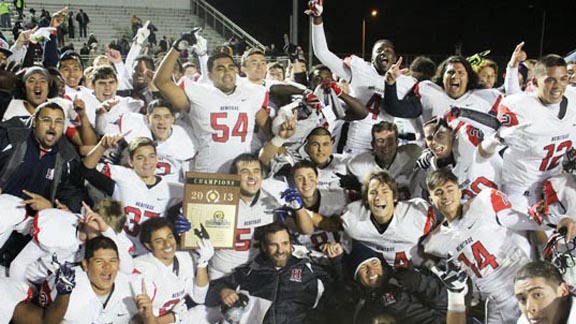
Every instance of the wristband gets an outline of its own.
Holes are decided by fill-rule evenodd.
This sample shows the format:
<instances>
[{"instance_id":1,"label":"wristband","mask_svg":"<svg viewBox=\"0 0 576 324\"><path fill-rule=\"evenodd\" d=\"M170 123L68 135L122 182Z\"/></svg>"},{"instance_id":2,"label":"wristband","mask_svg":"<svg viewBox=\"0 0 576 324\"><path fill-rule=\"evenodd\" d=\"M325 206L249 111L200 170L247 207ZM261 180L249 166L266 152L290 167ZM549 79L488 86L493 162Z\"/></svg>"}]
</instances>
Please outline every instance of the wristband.
<instances>
[{"instance_id":1,"label":"wristband","mask_svg":"<svg viewBox=\"0 0 576 324\"><path fill-rule=\"evenodd\" d=\"M464 291L458 292L453 292L449 290L448 291L448 305L447 309L448 311L457 312L466 312L465 297L467 293L467 289L462 290Z\"/></svg>"},{"instance_id":2,"label":"wristband","mask_svg":"<svg viewBox=\"0 0 576 324\"><path fill-rule=\"evenodd\" d=\"M285 139L279 136L274 136L270 141L271 144L277 147L282 147L285 142L286 144L287 139Z\"/></svg>"}]
</instances>

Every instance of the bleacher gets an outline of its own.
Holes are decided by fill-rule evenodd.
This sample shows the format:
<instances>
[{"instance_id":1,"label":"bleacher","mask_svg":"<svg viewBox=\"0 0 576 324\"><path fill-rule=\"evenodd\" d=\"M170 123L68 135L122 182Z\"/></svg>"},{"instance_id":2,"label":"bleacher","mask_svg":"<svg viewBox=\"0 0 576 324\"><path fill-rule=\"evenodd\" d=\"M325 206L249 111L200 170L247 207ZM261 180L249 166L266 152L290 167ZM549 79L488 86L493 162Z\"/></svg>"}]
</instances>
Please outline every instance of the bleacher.
<instances>
[{"instance_id":1,"label":"bleacher","mask_svg":"<svg viewBox=\"0 0 576 324\"><path fill-rule=\"evenodd\" d=\"M168 38L177 36L193 27L198 26L204 27L203 35L208 41L209 47L220 45L227 40L211 27L204 26L203 19L193 14L191 10L164 8L126 7L116 7L101 5L84 5L78 6L70 3L68 11L73 11L75 15L81 8L89 15L90 23L88 26L88 35L93 32L99 42L101 51L109 43L113 40L119 40L124 34L131 40L132 32L130 24L130 16L135 15L141 18L143 22L150 20L152 24L158 28L156 35L159 42L163 35ZM63 5L50 4L39 2L27 1L26 15L28 15L28 9L35 8L37 17L43 8L49 11L51 14L61 9ZM78 39L79 29L78 25L75 20L75 32L76 38L66 43L73 42L75 50L79 50L87 39ZM3 33L10 41L12 38L12 33L7 31ZM16 21L17 16L13 16L12 23Z\"/></svg>"}]
</instances>

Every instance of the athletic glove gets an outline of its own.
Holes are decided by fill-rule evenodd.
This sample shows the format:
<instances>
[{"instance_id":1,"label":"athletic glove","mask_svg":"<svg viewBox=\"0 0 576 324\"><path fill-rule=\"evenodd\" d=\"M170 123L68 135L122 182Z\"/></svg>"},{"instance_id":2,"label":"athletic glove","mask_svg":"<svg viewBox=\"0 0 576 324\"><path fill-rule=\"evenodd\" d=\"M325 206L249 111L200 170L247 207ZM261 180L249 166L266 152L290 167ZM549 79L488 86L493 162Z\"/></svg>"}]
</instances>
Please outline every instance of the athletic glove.
<instances>
[{"instance_id":1,"label":"athletic glove","mask_svg":"<svg viewBox=\"0 0 576 324\"><path fill-rule=\"evenodd\" d=\"M192 46L193 51L199 56L203 56L207 54L207 40L203 37L197 32L195 36L196 36L196 42L197 43Z\"/></svg>"},{"instance_id":2,"label":"athletic glove","mask_svg":"<svg viewBox=\"0 0 576 324\"><path fill-rule=\"evenodd\" d=\"M176 218L175 222L174 223L176 232L179 236L191 230L191 224L188 220L188 219L184 217L182 213L180 213Z\"/></svg>"},{"instance_id":3,"label":"athletic glove","mask_svg":"<svg viewBox=\"0 0 576 324\"><path fill-rule=\"evenodd\" d=\"M197 43L197 39L195 34L201 29L197 27L193 28L191 32L182 33L181 37L174 42L172 46L174 49L180 52L181 51L180 47L182 42L185 41L188 43L188 46L193 46Z\"/></svg>"},{"instance_id":4,"label":"athletic glove","mask_svg":"<svg viewBox=\"0 0 576 324\"><path fill-rule=\"evenodd\" d=\"M293 188L288 188L283 192L281 193L281 197L286 202L287 206L295 210L298 210L304 207L303 201L297 189Z\"/></svg>"},{"instance_id":5,"label":"athletic glove","mask_svg":"<svg viewBox=\"0 0 576 324\"><path fill-rule=\"evenodd\" d=\"M568 173L572 173L576 168L576 149L572 148L565 153L562 164L563 170Z\"/></svg>"},{"instance_id":6,"label":"athletic glove","mask_svg":"<svg viewBox=\"0 0 576 324\"><path fill-rule=\"evenodd\" d=\"M432 165L435 164L436 159L431 149L425 149L418 158L416 162L416 168L419 168L425 171Z\"/></svg>"},{"instance_id":7,"label":"athletic glove","mask_svg":"<svg viewBox=\"0 0 576 324\"><path fill-rule=\"evenodd\" d=\"M528 211L529 216L539 225L543 224L547 216L549 211L549 207L546 201L546 200L543 199L531 206Z\"/></svg>"},{"instance_id":8,"label":"athletic glove","mask_svg":"<svg viewBox=\"0 0 576 324\"><path fill-rule=\"evenodd\" d=\"M203 240L198 241L198 249L195 251L197 252L199 256L197 260L197 267L199 267L203 268L207 267L209 260L213 257L214 253L214 248L210 240L206 239L201 239Z\"/></svg>"},{"instance_id":9,"label":"athletic glove","mask_svg":"<svg viewBox=\"0 0 576 324\"><path fill-rule=\"evenodd\" d=\"M321 111L322 107L321 101L319 99L312 91L308 90L307 90L303 93L307 105L313 109L317 111Z\"/></svg>"},{"instance_id":10,"label":"athletic glove","mask_svg":"<svg viewBox=\"0 0 576 324\"><path fill-rule=\"evenodd\" d=\"M445 264L441 265L437 265L433 266L430 270L443 282L447 289L453 292L462 292L467 286L467 281L468 277L465 271L462 270L455 260L447 260Z\"/></svg>"},{"instance_id":11,"label":"athletic glove","mask_svg":"<svg viewBox=\"0 0 576 324\"><path fill-rule=\"evenodd\" d=\"M340 178L339 182L339 186L344 189L349 190L361 192L361 184L358 180L356 176L349 174L351 175L345 175L340 173L336 173L334 174Z\"/></svg>"},{"instance_id":12,"label":"athletic glove","mask_svg":"<svg viewBox=\"0 0 576 324\"><path fill-rule=\"evenodd\" d=\"M322 87L327 94L330 93L330 90L333 90L337 97L340 97L341 93L342 95L342 90L339 86L337 82L333 81L329 82L326 82L322 83Z\"/></svg>"},{"instance_id":13,"label":"athletic glove","mask_svg":"<svg viewBox=\"0 0 576 324\"><path fill-rule=\"evenodd\" d=\"M150 30L148 28L149 23L150 25L150 21L146 21L146 22L142 27L138 29L135 36L132 40L138 45L143 45L143 44L148 38L150 34Z\"/></svg>"},{"instance_id":14,"label":"athletic glove","mask_svg":"<svg viewBox=\"0 0 576 324\"><path fill-rule=\"evenodd\" d=\"M71 264L66 261L63 265L58 261L56 252L52 257L52 263L57 266L55 274L55 286L58 295L69 295L73 290L76 284L75 279L75 270Z\"/></svg>"},{"instance_id":15,"label":"athletic glove","mask_svg":"<svg viewBox=\"0 0 576 324\"><path fill-rule=\"evenodd\" d=\"M323 9L323 0L313 0L308 2L308 8L309 9L305 10L305 14L318 17L322 15Z\"/></svg>"},{"instance_id":16,"label":"athletic glove","mask_svg":"<svg viewBox=\"0 0 576 324\"><path fill-rule=\"evenodd\" d=\"M294 216L294 211L292 208L286 207L281 207L274 209L273 214L274 212L275 218L279 223L284 224L288 219L289 218L293 218Z\"/></svg>"},{"instance_id":17,"label":"athletic glove","mask_svg":"<svg viewBox=\"0 0 576 324\"><path fill-rule=\"evenodd\" d=\"M44 40L50 39L50 35L57 30L55 27L42 27L44 28L40 28L33 33L30 37L30 42L34 43L35 44L40 42Z\"/></svg>"}]
</instances>

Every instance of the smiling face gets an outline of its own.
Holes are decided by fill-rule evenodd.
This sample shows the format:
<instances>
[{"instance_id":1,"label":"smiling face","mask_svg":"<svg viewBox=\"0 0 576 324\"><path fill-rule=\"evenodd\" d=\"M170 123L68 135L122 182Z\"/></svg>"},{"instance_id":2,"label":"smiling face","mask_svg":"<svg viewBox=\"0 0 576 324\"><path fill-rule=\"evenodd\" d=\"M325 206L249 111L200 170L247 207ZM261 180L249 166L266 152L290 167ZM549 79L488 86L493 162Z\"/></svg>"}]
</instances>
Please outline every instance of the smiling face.
<instances>
[{"instance_id":1,"label":"smiling face","mask_svg":"<svg viewBox=\"0 0 576 324\"><path fill-rule=\"evenodd\" d=\"M561 102L563 96L568 85L569 79L567 68L563 66L554 66L546 68L546 73L535 75L535 83L537 87L536 92L539 99L545 104L553 104Z\"/></svg>"},{"instance_id":2,"label":"smiling face","mask_svg":"<svg viewBox=\"0 0 576 324\"><path fill-rule=\"evenodd\" d=\"M390 65L396 62L396 55L394 49L389 42L376 42L372 50L371 62L378 72L378 73L382 75L389 69Z\"/></svg>"},{"instance_id":3,"label":"smiling face","mask_svg":"<svg viewBox=\"0 0 576 324\"><path fill-rule=\"evenodd\" d=\"M65 118L63 111L60 109L45 107L43 107L32 122L32 127L34 135L40 146L43 150L48 150L54 146L62 136L64 130Z\"/></svg>"},{"instance_id":4,"label":"smiling face","mask_svg":"<svg viewBox=\"0 0 576 324\"><path fill-rule=\"evenodd\" d=\"M260 189L262 182L262 169L260 163L257 161L238 161L237 164L238 173L240 176L240 182L241 198L245 199L246 202L251 201Z\"/></svg>"},{"instance_id":5,"label":"smiling face","mask_svg":"<svg viewBox=\"0 0 576 324\"><path fill-rule=\"evenodd\" d=\"M462 194L457 183L451 181L447 181L441 185L429 190L431 203L444 215L448 222L452 222L458 215L459 209L461 205L460 201Z\"/></svg>"},{"instance_id":6,"label":"smiling face","mask_svg":"<svg viewBox=\"0 0 576 324\"><path fill-rule=\"evenodd\" d=\"M86 272L91 284L92 288L97 295L101 296L109 294L111 291L119 269L119 262L118 254L112 249L97 249L89 260L82 260L82 265L85 272Z\"/></svg>"},{"instance_id":7,"label":"smiling face","mask_svg":"<svg viewBox=\"0 0 576 324\"><path fill-rule=\"evenodd\" d=\"M309 137L306 147L306 150L309 155L311 160L320 168L325 167L329 161L332 153L333 147L332 140L329 135L314 135Z\"/></svg>"},{"instance_id":8,"label":"smiling face","mask_svg":"<svg viewBox=\"0 0 576 324\"><path fill-rule=\"evenodd\" d=\"M485 66L478 71L479 82L484 88L489 89L494 88L497 78L496 71L490 66Z\"/></svg>"},{"instance_id":9,"label":"smiling face","mask_svg":"<svg viewBox=\"0 0 576 324\"><path fill-rule=\"evenodd\" d=\"M163 264L168 265L172 264L176 251L176 239L172 231L169 227L165 226L156 230L151 233L150 238L150 243L145 243L146 247L151 251L155 258L161 261Z\"/></svg>"},{"instance_id":10,"label":"smiling face","mask_svg":"<svg viewBox=\"0 0 576 324\"><path fill-rule=\"evenodd\" d=\"M567 64L567 71L569 78L569 85L573 87L576 87L576 63L569 63L571 64Z\"/></svg>"},{"instance_id":11,"label":"smiling face","mask_svg":"<svg viewBox=\"0 0 576 324\"><path fill-rule=\"evenodd\" d=\"M165 107L157 107L148 115L148 119L150 126L151 130L157 140L161 142L167 140L171 133L172 127L174 123L175 119L169 108Z\"/></svg>"},{"instance_id":12,"label":"smiling face","mask_svg":"<svg viewBox=\"0 0 576 324\"><path fill-rule=\"evenodd\" d=\"M392 130L384 130L379 132L375 132L373 135L372 145L374 153L378 160L386 163L390 163L394 158L396 154L398 146L398 138L396 133Z\"/></svg>"},{"instance_id":13,"label":"smiling face","mask_svg":"<svg viewBox=\"0 0 576 324\"><path fill-rule=\"evenodd\" d=\"M79 62L75 59L69 59L60 62L60 67L59 69L63 77L66 84L70 87L76 89L78 86L83 76L82 68Z\"/></svg>"},{"instance_id":14,"label":"smiling face","mask_svg":"<svg viewBox=\"0 0 576 324\"><path fill-rule=\"evenodd\" d=\"M566 318L569 308L564 305L570 290L564 282L559 285L550 284L544 277L533 277L521 280L517 280L514 285L514 289L520 310L530 323L537 324L558 324L563 323L562 319Z\"/></svg>"},{"instance_id":15,"label":"smiling face","mask_svg":"<svg viewBox=\"0 0 576 324\"><path fill-rule=\"evenodd\" d=\"M367 198L368 206L372 214L380 224L385 224L389 222L394 214L396 198L394 196L394 192L387 183L384 183L377 179L371 179L368 185Z\"/></svg>"},{"instance_id":16,"label":"smiling face","mask_svg":"<svg viewBox=\"0 0 576 324\"><path fill-rule=\"evenodd\" d=\"M213 83L214 86L219 89L224 93L229 94L233 92L236 86L236 78L238 71L237 67L233 60L227 57L222 57L224 58L219 58L214 61L212 69L209 73L209 77Z\"/></svg>"},{"instance_id":17,"label":"smiling face","mask_svg":"<svg viewBox=\"0 0 576 324\"><path fill-rule=\"evenodd\" d=\"M384 276L384 272L381 261L377 258L373 258L366 261L359 268L357 272L357 279L364 287L371 288L376 288L381 286Z\"/></svg>"},{"instance_id":18,"label":"smiling face","mask_svg":"<svg viewBox=\"0 0 576 324\"><path fill-rule=\"evenodd\" d=\"M265 56L260 54L255 54L248 56L244 62L244 66L242 66L242 73L243 71L251 82L262 82L266 75L267 64Z\"/></svg>"},{"instance_id":19,"label":"smiling face","mask_svg":"<svg viewBox=\"0 0 576 324\"><path fill-rule=\"evenodd\" d=\"M158 157L156 151L154 147L150 145L146 145L139 147L135 150L133 156L129 160L130 165L138 176L144 180L147 184L151 184L155 182L155 177L154 175L158 161Z\"/></svg>"},{"instance_id":20,"label":"smiling face","mask_svg":"<svg viewBox=\"0 0 576 324\"><path fill-rule=\"evenodd\" d=\"M41 73L34 73L28 77L25 82L26 100L29 103L34 107L36 107L43 103L47 101L48 94L49 90L49 80L46 76Z\"/></svg>"},{"instance_id":21,"label":"smiling face","mask_svg":"<svg viewBox=\"0 0 576 324\"><path fill-rule=\"evenodd\" d=\"M285 230L281 230L276 232L266 234L261 248L263 253L264 253L275 267L282 267L286 265L290 257L292 249L288 232Z\"/></svg>"},{"instance_id":22,"label":"smiling face","mask_svg":"<svg viewBox=\"0 0 576 324\"><path fill-rule=\"evenodd\" d=\"M438 126L434 123L424 126L424 132L425 140L427 147L431 149L434 155L438 159L444 159L450 157L453 145L454 136L451 130L447 128L442 126L438 130Z\"/></svg>"},{"instance_id":23,"label":"smiling face","mask_svg":"<svg viewBox=\"0 0 576 324\"><path fill-rule=\"evenodd\" d=\"M445 91L451 98L456 99L460 98L466 91L469 79L468 73L466 69L462 63L450 63L446 65L446 69L443 75L443 87Z\"/></svg>"},{"instance_id":24,"label":"smiling face","mask_svg":"<svg viewBox=\"0 0 576 324\"><path fill-rule=\"evenodd\" d=\"M103 102L109 99L114 99L116 95L116 91L118 86L118 83L116 79L112 77L108 77L110 78L100 79L94 81L94 89L96 96L99 101Z\"/></svg>"},{"instance_id":25,"label":"smiling face","mask_svg":"<svg viewBox=\"0 0 576 324\"><path fill-rule=\"evenodd\" d=\"M294 185L300 194L304 199L312 199L316 191L317 186L318 182L318 177L314 169L304 167L298 169L294 171L293 179Z\"/></svg>"}]
</instances>

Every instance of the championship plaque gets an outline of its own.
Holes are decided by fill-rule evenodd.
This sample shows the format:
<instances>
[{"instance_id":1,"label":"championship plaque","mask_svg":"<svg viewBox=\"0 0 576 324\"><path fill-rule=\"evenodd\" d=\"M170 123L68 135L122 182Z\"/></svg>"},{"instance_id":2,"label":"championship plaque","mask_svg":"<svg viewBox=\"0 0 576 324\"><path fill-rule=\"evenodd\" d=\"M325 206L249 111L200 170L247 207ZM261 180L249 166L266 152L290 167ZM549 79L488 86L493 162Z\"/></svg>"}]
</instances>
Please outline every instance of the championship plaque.
<instances>
[{"instance_id":1,"label":"championship plaque","mask_svg":"<svg viewBox=\"0 0 576 324\"><path fill-rule=\"evenodd\" d=\"M209 235L213 246L218 249L230 249L234 247L235 232L237 217L237 213L240 191L240 180L238 175L206 173L187 172L183 203L184 215L191 223L192 229L181 236L181 247L184 249L193 249L198 247L198 238L194 233L195 229L201 230L201 224L205 228Z\"/></svg>"}]
</instances>

